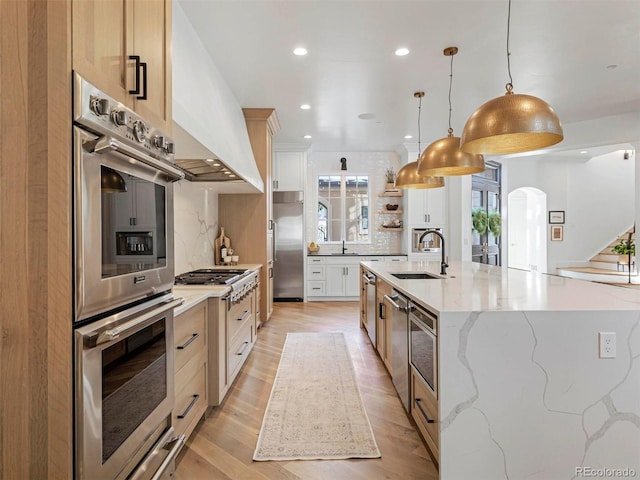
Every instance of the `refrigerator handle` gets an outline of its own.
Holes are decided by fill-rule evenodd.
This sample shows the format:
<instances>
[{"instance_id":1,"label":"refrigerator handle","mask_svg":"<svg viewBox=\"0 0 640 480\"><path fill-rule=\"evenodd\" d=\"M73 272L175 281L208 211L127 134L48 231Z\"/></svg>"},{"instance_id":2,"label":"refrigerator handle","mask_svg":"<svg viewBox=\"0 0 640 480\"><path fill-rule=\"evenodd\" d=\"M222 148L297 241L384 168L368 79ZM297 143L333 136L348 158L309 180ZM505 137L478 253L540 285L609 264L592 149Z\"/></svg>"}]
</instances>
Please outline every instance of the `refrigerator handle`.
<instances>
[{"instance_id":1,"label":"refrigerator handle","mask_svg":"<svg viewBox=\"0 0 640 480\"><path fill-rule=\"evenodd\" d=\"M276 240L277 236L276 227L277 223L275 221L271 220L271 224L273 233L272 238L272 258L274 262L277 261L276 254L277 250L276 245Z\"/></svg>"}]
</instances>

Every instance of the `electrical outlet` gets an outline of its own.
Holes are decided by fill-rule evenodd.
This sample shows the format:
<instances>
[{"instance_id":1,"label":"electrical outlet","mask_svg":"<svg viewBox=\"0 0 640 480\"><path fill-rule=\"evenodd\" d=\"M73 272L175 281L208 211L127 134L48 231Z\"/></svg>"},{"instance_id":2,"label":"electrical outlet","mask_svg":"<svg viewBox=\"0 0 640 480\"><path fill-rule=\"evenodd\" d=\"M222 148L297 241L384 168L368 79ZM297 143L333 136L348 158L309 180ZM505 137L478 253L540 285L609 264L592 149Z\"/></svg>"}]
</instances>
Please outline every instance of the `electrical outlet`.
<instances>
[{"instance_id":1,"label":"electrical outlet","mask_svg":"<svg viewBox=\"0 0 640 480\"><path fill-rule=\"evenodd\" d=\"M616 332L599 332L599 358L616 358Z\"/></svg>"}]
</instances>

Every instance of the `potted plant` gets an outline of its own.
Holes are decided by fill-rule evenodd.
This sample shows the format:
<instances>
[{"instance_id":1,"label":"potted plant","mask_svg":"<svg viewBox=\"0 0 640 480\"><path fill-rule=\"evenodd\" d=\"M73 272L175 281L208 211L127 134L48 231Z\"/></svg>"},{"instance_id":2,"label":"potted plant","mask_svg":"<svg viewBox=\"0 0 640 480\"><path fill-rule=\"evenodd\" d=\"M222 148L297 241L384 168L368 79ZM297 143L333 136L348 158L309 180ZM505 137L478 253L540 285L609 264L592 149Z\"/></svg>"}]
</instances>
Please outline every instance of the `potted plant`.
<instances>
[{"instance_id":1,"label":"potted plant","mask_svg":"<svg viewBox=\"0 0 640 480\"><path fill-rule=\"evenodd\" d=\"M386 189L391 189L395 188L396 173L394 169L390 167L386 169L385 173L386 185Z\"/></svg>"},{"instance_id":2,"label":"potted plant","mask_svg":"<svg viewBox=\"0 0 640 480\"><path fill-rule=\"evenodd\" d=\"M627 264L629 261L629 255L634 258L635 254L635 243L629 240L620 239L619 243L612 247L612 252L619 255L619 262L622 264Z\"/></svg>"}]
</instances>

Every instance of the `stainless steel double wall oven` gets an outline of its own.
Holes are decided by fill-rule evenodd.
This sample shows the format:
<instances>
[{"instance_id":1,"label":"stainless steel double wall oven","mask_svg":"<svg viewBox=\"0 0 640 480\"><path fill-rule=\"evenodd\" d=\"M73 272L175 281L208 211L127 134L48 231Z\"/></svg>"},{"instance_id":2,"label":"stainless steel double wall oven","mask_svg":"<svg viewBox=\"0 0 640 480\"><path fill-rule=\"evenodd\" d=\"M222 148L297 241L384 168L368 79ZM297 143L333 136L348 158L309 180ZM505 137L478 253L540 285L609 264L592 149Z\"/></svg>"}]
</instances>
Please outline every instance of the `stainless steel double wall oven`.
<instances>
[{"instance_id":1,"label":"stainless steel double wall oven","mask_svg":"<svg viewBox=\"0 0 640 480\"><path fill-rule=\"evenodd\" d=\"M103 93L78 75L74 73L74 193L74 378L75 400L74 432L75 478L83 479L159 478L170 464L184 438L174 438L170 421L174 398L173 371L173 308L182 302L171 294L174 278L173 245L173 182L185 176L173 163L173 144L168 137L151 126L131 110Z\"/></svg>"}]
</instances>

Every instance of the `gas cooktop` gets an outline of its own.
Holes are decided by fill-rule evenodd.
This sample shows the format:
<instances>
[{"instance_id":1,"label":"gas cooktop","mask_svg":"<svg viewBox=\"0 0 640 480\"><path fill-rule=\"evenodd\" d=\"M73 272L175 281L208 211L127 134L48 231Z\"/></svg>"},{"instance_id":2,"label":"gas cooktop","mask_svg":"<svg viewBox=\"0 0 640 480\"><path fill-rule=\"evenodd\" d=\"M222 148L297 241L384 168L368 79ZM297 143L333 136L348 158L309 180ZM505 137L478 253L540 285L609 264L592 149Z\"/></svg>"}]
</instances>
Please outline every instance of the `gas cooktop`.
<instances>
[{"instance_id":1,"label":"gas cooktop","mask_svg":"<svg viewBox=\"0 0 640 480\"><path fill-rule=\"evenodd\" d=\"M230 285L239 279L250 270L244 269L228 269L200 269L182 274L175 277L175 285Z\"/></svg>"}]
</instances>

